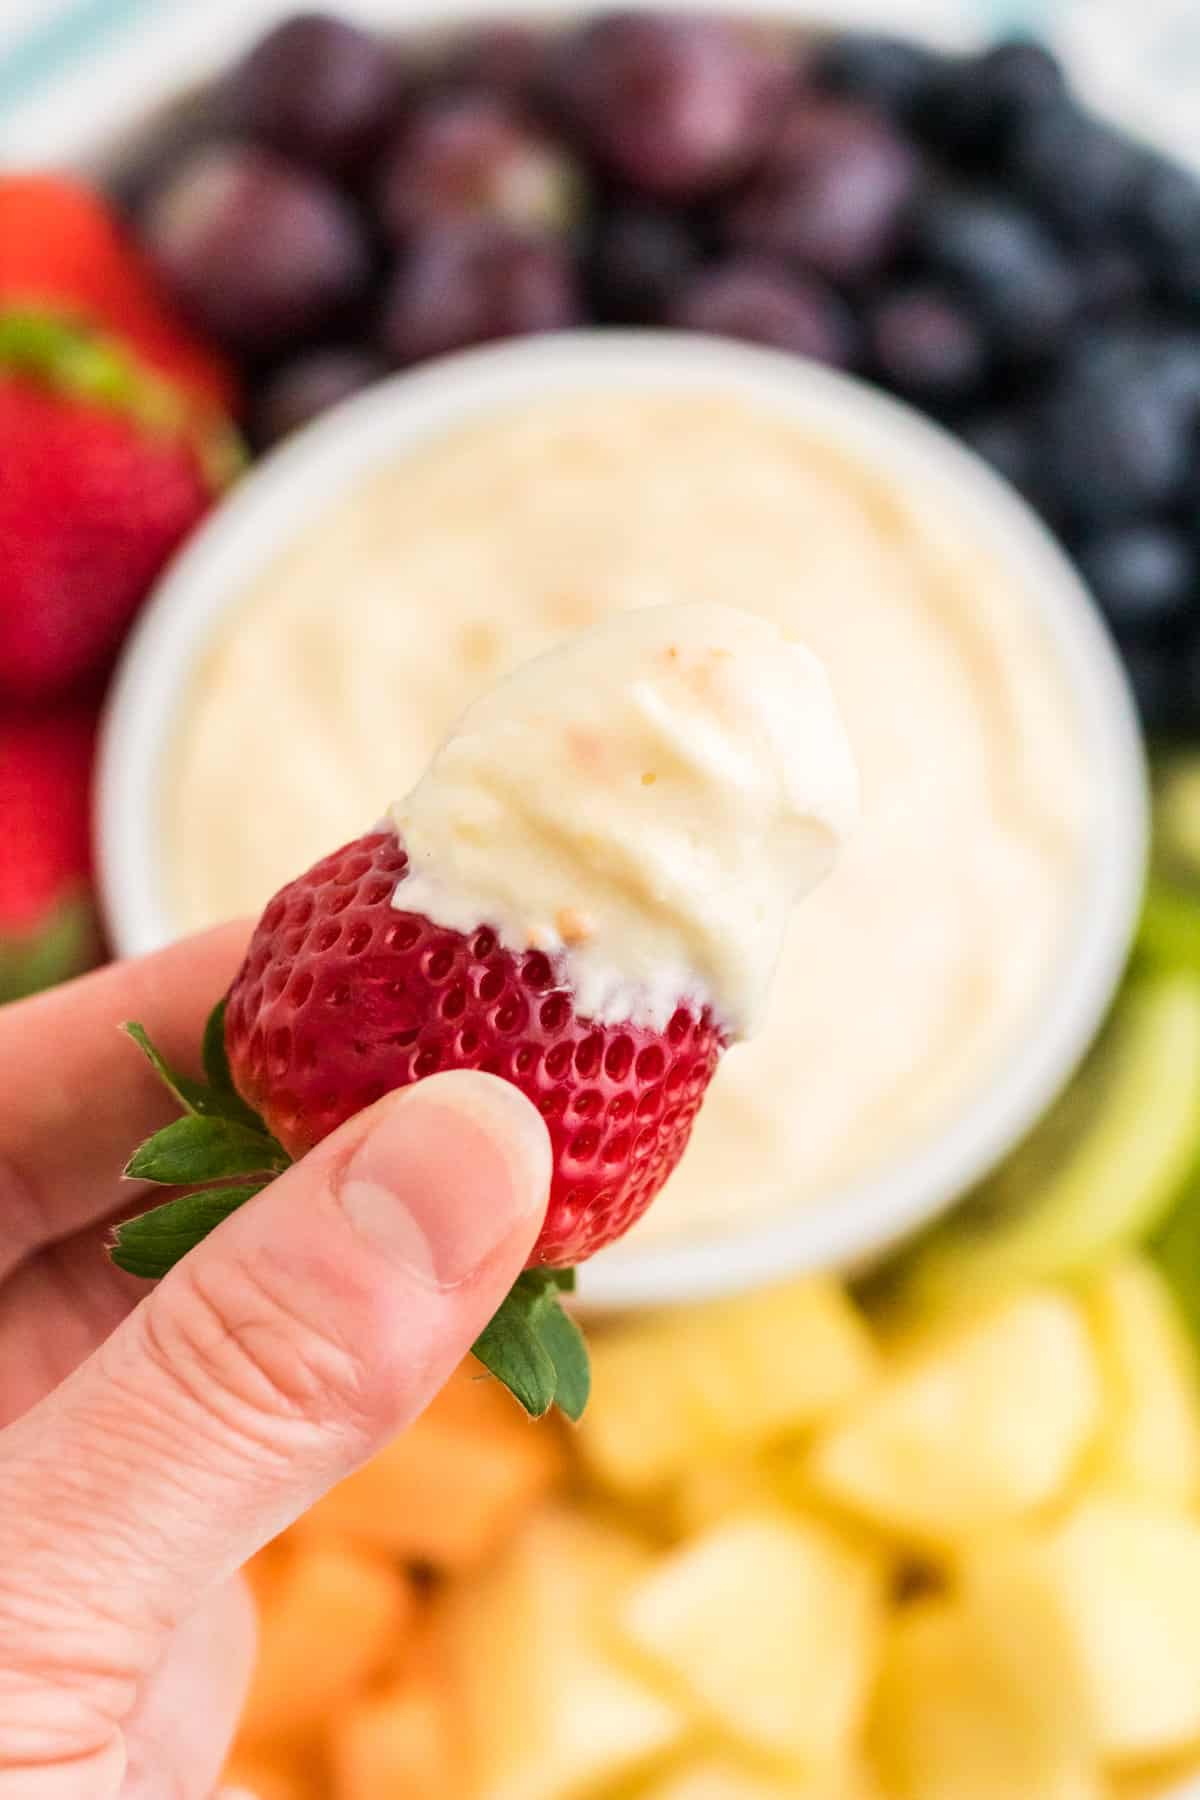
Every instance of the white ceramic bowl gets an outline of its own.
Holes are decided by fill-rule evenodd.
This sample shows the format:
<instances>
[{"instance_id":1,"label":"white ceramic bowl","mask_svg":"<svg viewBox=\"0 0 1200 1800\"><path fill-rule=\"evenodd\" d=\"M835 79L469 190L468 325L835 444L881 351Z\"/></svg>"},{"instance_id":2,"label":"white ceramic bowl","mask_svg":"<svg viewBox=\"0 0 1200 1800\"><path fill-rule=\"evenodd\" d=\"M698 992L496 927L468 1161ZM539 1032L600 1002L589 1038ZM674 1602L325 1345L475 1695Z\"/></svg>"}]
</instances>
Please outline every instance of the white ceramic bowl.
<instances>
[{"instance_id":1,"label":"white ceramic bowl","mask_svg":"<svg viewBox=\"0 0 1200 1800\"><path fill-rule=\"evenodd\" d=\"M295 530L362 475L471 416L551 392L648 385L732 389L805 424L853 451L951 491L980 541L1040 608L1065 690L1073 700L1093 790L1101 795L1074 922L1048 988L998 1073L958 1116L923 1147L815 1206L738 1225L721 1236L619 1245L588 1266L583 1291L588 1303L606 1307L686 1301L812 1269L858 1266L936 1215L997 1161L1045 1107L1091 1040L1123 966L1143 876L1147 822L1142 746L1124 678L1079 577L1031 511L977 459L915 413L851 379L778 353L687 334L578 332L470 352L389 380L307 429L260 465L193 539L168 574L131 641L114 689L102 747L98 829L101 886L115 945L124 954L152 950L176 934L166 899L160 821L164 765L193 667L228 609Z\"/></svg>"}]
</instances>

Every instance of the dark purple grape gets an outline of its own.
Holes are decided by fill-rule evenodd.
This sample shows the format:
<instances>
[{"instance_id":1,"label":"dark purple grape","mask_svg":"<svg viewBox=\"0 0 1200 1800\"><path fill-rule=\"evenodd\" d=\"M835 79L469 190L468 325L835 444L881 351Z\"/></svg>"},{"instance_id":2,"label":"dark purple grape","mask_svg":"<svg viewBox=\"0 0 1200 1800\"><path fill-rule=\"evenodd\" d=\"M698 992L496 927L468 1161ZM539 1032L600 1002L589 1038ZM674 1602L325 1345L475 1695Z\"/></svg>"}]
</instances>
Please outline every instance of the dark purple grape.
<instances>
[{"instance_id":1,"label":"dark purple grape","mask_svg":"<svg viewBox=\"0 0 1200 1800\"><path fill-rule=\"evenodd\" d=\"M380 336L386 355L400 365L486 341L563 328L580 322L581 307L571 260L560 242L494 225L430 229L415 238L393 274L386 293Z\"/></svg>"},{"instance_id":2,"label":"dark purple grape","mask_svg":"<svg viewBox=\"0 0 1200 1800\"><path fill-rule=\"evenodd\" d=\"M868 312L867 331L876 369L889 386L918 401L932 405L958 405L970 399L985 379L989 360L988 344L976 318L956 297L934 287L910 287L883 298Z\"/></svg>"},{"instance_id":3,"label":"dark purple grape","mask_svg":"<svg viewBox=\"0 0 1200 1800\"><path fill-rule=\"evenodd\" d=\"M1011 180L1036 210L1072 236L1089 238L1116 227L1128 208L1142 174L1146 152L1125 134L1066 99L1032 114L1013 135L1006 160Z\"/></svg>"},{"instance_id":4,"label":"dark purple grape","mask_svg":"<svg viewBox=\"0 0 1200 1800\"><path fill-rule=\"evenodd\" d=\"M398 56L382 39L340 17L317 12L294 15L271 30L229 75L222 100L231 128L259 139L332 175L342 175L360 166L377 151L394 125L403 85Z\"/></svg>"},{"instance_id":5,"label":"dark purple grape","mask_svg":"<svg viewBox=\"0 0 1200 1800\"><path fill-rule=\"evenodd\" d=\"M1164 369L1151 362L1143 364L1115 344L1091 344L1085 339L1057 373L1041 411L1040 460L1049 488L1065 511L1081 522L1103 524L1128 519L1171 504L1182 495L1191 462L1191 409L1182 388L1175 388Z\"/></svg>"},{"instance_id":6,"label":"dark purple grape","mask_svg":"<svg viewBox=\"0 0 1200 1800\"><path fill-rule=\"evenodd\" d=\"M669 13L609 13L568 33L557 48L550 79L551 101L564 124L599 163L637 191L670 199L689 198L722 186L751 167L769 142L792 72L788 59L755 29L714 15Z\"/></svg>"},{"instance_id":7,"label":"dark purple grape","mask_svg":"<svg viewBox=\"0 0 1200 1800\"><path fill-rule=\"evenodd\" d=\"M968 423L962 430L964 442L1004 479L1034 503L1038 504L1037 435L1036 421L1015 409L984 414Z\"/></svg>"},{"instance_id":8,"label":"dark purple grape","mask_svg":"<svg viewBox=\"0 0 1200 1800\"><path fill-rule=\"evenodd\" d=\"M654 207L629 208L607 214L597 225L590 257L591 288L600 317L607 321L645 323L662 320L674 295L688 282L700 257L693 234L677 213Z\"/></svg>"},{"instance_id":9,"label":"dark purple grape","mask_svg":"<svg viewBox=\"0 0 1200 1800\"><path fill-rule=\"evenodd\" d=\"M508 102L475 91L432 98L414 111L382 164L376 204L384 231L394 243L403 243L412 232L430 226L493 222L531 230L564 231L582 210L582 176L571 155L533 128Z\"/></svg>"},{"instance_id":10,"label":"dark purple grape","mask_svg":"<svg viewBox=\"0 0 1200 1800\"><path fill-rule=\"evenodd\" d=\"M496 96L523 101L535 95L542 85L546 62L546 32L534 26L514 21L499 21L473 27L458 37L447 53L438 72L438 85L450 88L475 88Z\"/></svg>"},{"instance_id":11,"label":"dark purple grape","mask_svg":"<svg viewBox=\"0 0 1200 1800\"><path fill-rule=\"evenodd\" d=\"M981 52L946 61L925 92L921 120L924 136L955 157L987 159L1003 151L1013 134L1066 94L1065 78L1058 60L1039 42L1019 38L998 43Z\"/></svg>"},{"instance_id":12,"label":"dark purple grape","mask_svg":"<svg viewBox=\"0 0 1200 1800\"><path fill-rule=\"evenodd\" d=\"M858 102L800 97L792 102L763 167L731 202L724 219L729 240L743 251L791 259L833 280L857 280L881 266L896 247L916 188L918 165L912 149L885 120Z\"/></svg>"},{"instance_id":13,"label":"dark purple grape","mask_svg":"<svg viewBox=\"0 0 1200 1800\"><path fill-rule=\"evenodd\" d=\"M315 349L274 371L260 386L253 408L253 433L256 444L265 447L274 444L380 378L387 370L382 359L361 348L345 346Z\"/></svg>"},{"instance_id":14,"label":"dark purple grape","mask_svg":"<svg viewBox=\"0 0 1200 1800\"><path fill-rule=\"evenodd\" d=\"M354 211L322 177L292 165L271 150L228 141L200 151L185 160L151 196L142 216L143 239L151 256L191 317L204 329L237 350L254 354L280 352L328 323L362 295L370 272L368 251Z\"/></svg>"},{"instance_id":15,"label":"dark purple grape","mask_svg":"<svg viewBox=\"0 0 1200 1800\"><path fill-rule=\"evenodd\" d=\"M1076 309L1079 289L1071 266L1053 239L1025 209L1002 198L945 192L931 196L921 210L914 234L919 254L944 280L961 291L973 305L1003 351L1018 358L1037 358L1052 352L1063 342Z\"/></svg>"},{"instance_id":16,"label":"dark purple grape","mask_svg":"<svg viewBox=\"0 0 1200 1800\"><path fill-rule=\"evenodd\" d=\"M1077 546L1077 560L1086 579L1118 636L1125 640L1163 635L1183 623L1200 596L1200 567L1184 534L1166 525L1152 522L1137 522L1096 533Z\"/></svg>"},{"instance_id":17,"label":"dark purple grape","mask_svg":"<svg viewBox=\"0 0 1200 1800\"><path fill-rule=\"evenodd\" d=\"M747 340L794 352L835 366L846 366L854 360L857 336L850 315L833 290L818 278L795 273L764 262L743 258L700 271L678 295L669 309L666 322L676 327Z\"/></svg>"},{"instance_id":18,"label":"dark purple grape","mask_svg":"<svg viewBox=\"0 0 1200 1800\"><path fill-rule=\"evenodd\" d=\"M813 70L813 81L822 88L861 100L907 123L917 115L945 60L941 55L912 40L883 34L847 33L835 35L818 50Z\"/></svg>"}]
</instances>

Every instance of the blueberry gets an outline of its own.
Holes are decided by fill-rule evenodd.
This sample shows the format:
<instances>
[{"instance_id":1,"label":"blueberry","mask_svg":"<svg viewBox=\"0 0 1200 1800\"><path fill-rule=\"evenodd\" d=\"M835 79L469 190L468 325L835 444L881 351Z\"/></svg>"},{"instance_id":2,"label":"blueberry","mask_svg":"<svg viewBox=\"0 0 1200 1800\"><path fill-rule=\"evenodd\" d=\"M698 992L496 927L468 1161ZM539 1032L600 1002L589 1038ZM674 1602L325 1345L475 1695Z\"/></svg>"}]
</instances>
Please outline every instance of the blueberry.
<instances>
[{"instance_id":1,"label":"blueberry","mask_svg":"<svg viewBox=\"0 0 1200 1800\"><path fill-rule=\"evenodd\" d=\"M945 191L931 195L918 214L914 235L919 255L973 304L1005 353L1020 358L1038 358L1058 348L1067 333L1078 301L1078 287L1071 266L1049 233L1023 208L1002 198Z\"/></svg>"},{"instance_id":2,"label":"blueberry","mask_svg":"<svg viewBox=\"0 0 1200 1800\"><path fill-rule=\"evenodd\" d=\"M1002 477L1028 497L1034 498L1037 481L1036 421L1015 410L985 413L961 428L965 442Z\"/></svg>"},{"instance_id":3,"label":"blueberry","mask_svg":"<svg viewBox=\"0 0 1200 1800\"><path fill-rule=\"evenodd\" d=\"M1012 182L1039 212L1070 234L1082 237L1097 235L1115 227L1127 211L1144 173L1145 151L1126 134L1065 98L1054 106L1042 108L1023 121L1014 134L1006 160Z\"/></svg>"},{"instance_id":4,"label":"blueberry","mask_svg":"<svg viewBox=\"0 0 1200 1800\"><path fill-rule=\"evenodd\" d=\"M909 39L884 34L848 33L836 36L818 50L812 73L815 83L834 92L859 99L903 121L911 120L921 107L933 81L943 66L944 59L938 54Z\"/></svg>"},{"instance_id":5,"label":"blueberry","mask_svg":"<svg viewBox=\"0 0 1200 1800\"><path fill-rule=\"evenodd\" d=\"M1134 225L1169 294L1186 306L1200 310L1200 179L1166 158L1148 158L1132 214Z\"/></svg>"},{"instance_id":6,"label":"blueberry","mask_svg":"<svg viewBox=\"0 0 1200 1800\"><path fill-rule=\"evenodd\" d=\"M1194 600L1200 599L1200 569L1184 534L1165 524L1147 522L1115 527L1087 538L1076 550L1081 570L1118 636L1127 640L1162 635L1185 620Z\"/></svg>"},{"instance_id":7,"label":"blueberry","mask_svg":"<svg viewBox=\"0 0 1200 1800\"><path fill-rule=\"evenodd\" d=\"M876 369L886 383L911 398L934 406L959 404L970 398L981 384L988 368L988 345L974 315L955 297L931 286L901 289L878 302L868 313L867 330Z\"/></svg>"},{"instance_id":8,"label":"blueberry","mask_svg":"<svg viewBox=\"0 0 1200 1800\"><path fill-rule=\"evenodd\" d=\"M1181 495L1190 467L1191 406L1184 386L1172 369L1136 354L1136 348L1114 339L1092 346L1086 344L1062 366L1052 386L1041 412L1041 461L1049 489L1064 509L1079 521L1100 523L1137 516L1175 501Z\"/></svg>"},{"instance_id":9,"label":"blueberry","mask_svg":"<svg viewBox=\"0 0 1200 1800\"><path fill-rule=\"evenodd\" d=\"M1200 668L1195 651L1181 653L1175 646L1150 643L1137 643L1121 647L1122 656L1144 728L1151 737L1163 739L1200 735Z\"/></svg>"},{"instance_id":10,"label":"blueberry","mask_svg":"<svg viewBox=\"0 0 1200 1800\"><path fill-rule=\"evenodd\" d=\"M1026 38L1000 42L985 51L948 62L926 94L922 117L923 129L931 141L958 157L986 159L1003 150L1016 128L1062 98L1066 91L1064 75L1056 58L1042 45Z\"/></svg>"},{"instance_id":11,"label":"blueberry","mask_svg":"<svg viewBox=\"0 0 1200 1800\"><path fill-rule=\"evenodd\" d=\"M661 319L674 295L687 283L700 257L694 236L680 216L665 209L625 207L602 217L596 227L589 260L592 293L601 318L618 322L652 322Z\"/></svg>"},{"instance_id":12,"label":"blueberry","mask_svg":"<svg viewBox=\"0 0 1200 1800\"><path fill-rule=\"evenodd\" d=\"M667 322L678 327L742 339L790 351L827 363L844 366L853 360L856 334L849 314L833 290L815 276L800 275L766 262L740 258L702 271L679 294L670 309Z\"/></svg>"},{"instance_id":13,"label":"blueberry","mask_svg":"<svg viewBox=\"0 0 1200 1800\"><path fill-rule=\"evenodd\" d=\"M1101 241L1089 246L1080 246L1075 261L1081 308L1090 315L1102 316L1138 310L1150 295L1151 281L1145 260L1133 247L1118 241Z\"/></svg>"}]
</instances>

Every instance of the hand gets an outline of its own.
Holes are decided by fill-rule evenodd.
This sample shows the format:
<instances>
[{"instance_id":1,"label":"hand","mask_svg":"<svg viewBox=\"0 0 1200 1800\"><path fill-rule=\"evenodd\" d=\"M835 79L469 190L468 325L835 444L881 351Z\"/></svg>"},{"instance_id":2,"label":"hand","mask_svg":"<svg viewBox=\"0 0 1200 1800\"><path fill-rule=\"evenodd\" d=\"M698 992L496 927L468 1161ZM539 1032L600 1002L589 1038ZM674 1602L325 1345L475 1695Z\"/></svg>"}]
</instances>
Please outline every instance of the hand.
<instances>
[{"instance_id":1,"label":"hand","mask_svg":"<svg viewBox=\"0 0 1200 1800\"><path fill-rule=\"evenodd\" d=\"M537 1112L508 1084L466 1071L432 1078L361 1113L216 1230L153 1291L112 1267L103 1249L113 1219L144 1208L153 1195L118 1179L131 1147L170 1117L170 1103L117 1023L142 1018L169 1058L193 1066L208 1008L231 979L245 935L232 926L0 1012L0 1789L3 1800L209 1800L233 1730L252 1656L252 1615L236 1572L248 1557L423 1410L512 1286L542 1223L550 1177L550 1142Z\"/></svg>"}]
</instances>

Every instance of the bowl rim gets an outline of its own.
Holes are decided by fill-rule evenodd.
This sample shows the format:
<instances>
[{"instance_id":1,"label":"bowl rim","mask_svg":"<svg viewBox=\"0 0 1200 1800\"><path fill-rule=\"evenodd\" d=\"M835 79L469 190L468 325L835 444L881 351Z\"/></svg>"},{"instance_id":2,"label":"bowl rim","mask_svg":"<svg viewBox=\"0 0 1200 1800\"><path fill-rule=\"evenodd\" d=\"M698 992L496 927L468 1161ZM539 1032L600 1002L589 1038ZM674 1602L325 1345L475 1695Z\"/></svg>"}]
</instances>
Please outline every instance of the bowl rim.
<instances>
[{"instance_id":1,"label":"bowl rim","mask_svg":"<svg viewBox=\"0 0 1200 1800\"><path fill-rule=\"evenodd\" d=\"M809 1272L860 1268L935 1218L999 1160L1050 1103L1094 1037L1123 970L1140 900L1148 846L1148 786L1141 734L1123 670L1079 573L1029 506L965 446L919 413L853 377L775 350L689 333L585 329L472 349L388 378L301 431L258 464L189 542L164 577L133 631L112 686L101 735L95 812L100 893L117 953L137 955L172 938L158 822L178 699L218 625L312 507L328 507L359 475L475 415L548 394L598 387L729 386L795 420L831 428L835 443L876 459L887 456L953 490L976 534L1011 568L1041 619L1075 709L1089 781L1099 795L1074 928L1067 931L1063 955L1023 1030L963 1110L883 1169L834 1191L821 1204L755 1218L716 1234L612 1246L581 1271L580 1302L594 1310L685 1303Z\"/></svg>"}]
</instances>

